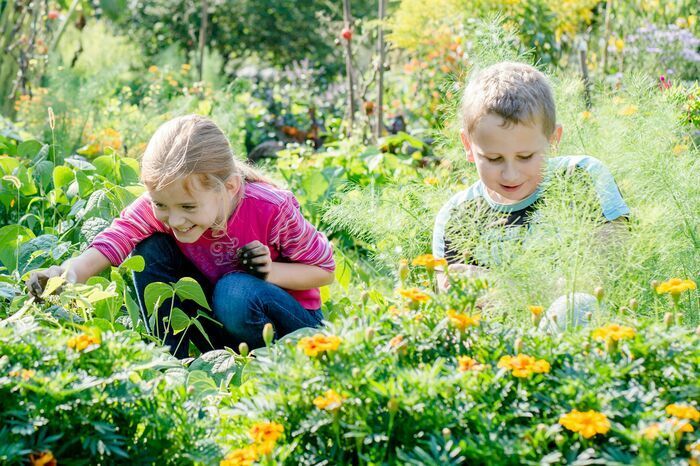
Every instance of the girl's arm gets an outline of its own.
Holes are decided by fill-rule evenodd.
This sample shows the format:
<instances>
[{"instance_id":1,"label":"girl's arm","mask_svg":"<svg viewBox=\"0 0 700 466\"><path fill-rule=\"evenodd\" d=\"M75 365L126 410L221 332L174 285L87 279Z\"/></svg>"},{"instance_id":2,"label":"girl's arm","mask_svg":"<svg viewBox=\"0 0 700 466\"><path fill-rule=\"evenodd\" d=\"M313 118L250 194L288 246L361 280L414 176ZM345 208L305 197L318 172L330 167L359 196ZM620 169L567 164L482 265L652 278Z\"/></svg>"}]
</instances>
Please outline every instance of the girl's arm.
<instances>
[{"instance_id":1,"label":"girl's arm","mask_svg":"<svg viewBox=\"0 0 700 466\"><path fill-rule=\"evenodd\" d=\"M244 246L239 250L241 264L249 273L278 286L290 290L307 290L330 284L334 281L334 273L315 265L301 263L273 262L271 258L269 248L258 241L254 241Z\"/></svg>"},{"instance_id":2,"label":"girl's arm","mask_svg":"<svg viewBox=\"0 0 700 466\"><path fill-rule=\"evenodd\" d=\"M36 297L40 297L44 290L47 282L51 278L65 274L66 280L71 283L84 282L89 278L100 273L112 264L109 259L96 249L91 247L75 258L70 259L66 261L60 266L54 266L42 271L35 271L31 272L26 283L29 293Z\"/></svg>"}]
</instances>

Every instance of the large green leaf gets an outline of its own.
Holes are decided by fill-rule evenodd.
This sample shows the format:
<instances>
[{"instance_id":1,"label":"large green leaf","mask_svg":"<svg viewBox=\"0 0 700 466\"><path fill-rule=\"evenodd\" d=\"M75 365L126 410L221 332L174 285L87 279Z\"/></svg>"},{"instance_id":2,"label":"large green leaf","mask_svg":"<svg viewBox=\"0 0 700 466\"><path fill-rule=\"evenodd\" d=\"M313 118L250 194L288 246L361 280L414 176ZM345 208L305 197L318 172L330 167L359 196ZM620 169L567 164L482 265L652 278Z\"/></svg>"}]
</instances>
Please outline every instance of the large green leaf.
<instances>
[{"instance_id":1,"label":"large green leaf","mask_svg":"<svg viewBox=\"0 0 700 466\"><path fill-rule=\"evenodd\" d=\"M132 256L123 261L119 268L123 270L133 271L136 272L140 272L144 270L145 266L145 261L143 257L136 255L137 256Z\"/></svg>"},{"instance_id":2,"label":"large green leaf","mask_svg":"<svg viewBox=\"0 0 700 466\"><path fill-rule=\"evenodd\" d=\"M201 287L197 281L189 277L182 277L174 286L174 290L178 297L183 300L189 299L195 301L200 306L208 310L211 310Z\"/></svg>"},{"instance_id":3,"label":"large green leaf","mask_svg":"<svg viewBox=\"0 0 700 466\"><path fill-rule=\"evenodd\" d=\"M187 380L187 384L188 388L192 388L196 396L202 397L210 395L214 395L218 393L218 386L212 377L210 377L205 371L195 370L189 373Z\"/></svg>"},{"instance_id":4,"label":"large green leaf","mask_svg":"<svg viewBox=\"0 0 700 466\"><path fill-rule=\"evenodd\" d=\"M17 261L20 245L36 237L31 230L23 226L17 225L8 225L0 229L0 260L4 266L13 271L17 265Z\"/></svg>"},{"instance_id":5,"label":"large green leaf","mask_svg":"<svg viewBox=\"0 0 700 466\"><path fill-rule=\"evenodd\" d=\"M190 323L190 318L179 308L175 307L172 311L170 321L173 332L173 334L177 334L185 330L189 327Z\"/></svg>"},{"instance_id":6,"label":"large green leaf","mask_svg":"<svg viewBox=\"0 0 700 466\"><path fill-rule=\"evenodd\" d=\"M146 308L149 316L153 314L154 309L165 301L173 296L173 288L168 284L161 282L152 282L146 286L144 293L144 299Z\"/></svg>"},{"instance_id":7,"label":"large green leaf","mask_svg":"<svg viewBox=\"0 0 700 466\"><path fill-rule=\"evenodd\" d=\"M60 166L56 166L53 170L53 179L54 187L63 188L69 185L74 179L74 174L73 170L66 166L62 165Z\"/></svg>"},{"instance_id":8,"label":"large green leaf","mask_svg":"<svg viewBox=\"0 0 700 466\"><path fill-rule=\"evenodd\" d=\"M30 140L22 142L18 145L17 150L17 155L30 159L32 158L42 149L43 145L41 142L34 140Z\"/></svg>"},{"instance_id":9,"label":"large green leaf","mask_svg":"<svg viewBox=\"0 0 700 466\"><path fill-rule=\"evenodd\" d=\"M199 370L205 371L211 375L219 386L222 382L227 386L235 375L238 370L240 370L240 365L237 361L237 355L227 350L215 350L204 353L190 364L190 371Z\"/></svg>"}]
</instances>

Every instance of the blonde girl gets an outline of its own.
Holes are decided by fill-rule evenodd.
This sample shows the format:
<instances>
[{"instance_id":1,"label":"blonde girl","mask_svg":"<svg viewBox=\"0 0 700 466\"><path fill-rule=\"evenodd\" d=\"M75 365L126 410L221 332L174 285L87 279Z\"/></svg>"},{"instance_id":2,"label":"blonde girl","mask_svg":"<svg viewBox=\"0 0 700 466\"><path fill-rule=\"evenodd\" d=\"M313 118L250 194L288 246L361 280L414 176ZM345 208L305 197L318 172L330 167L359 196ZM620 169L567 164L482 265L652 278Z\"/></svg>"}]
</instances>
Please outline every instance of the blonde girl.
<instances>
[{"instance_id":1,"label":"blonde girl","mask_svg":"<svg viewBox=\"0 0 700 466\"><path fill-rule=\"evenodd\" d=\"M147 191L124 210L105 231L99 234L83 253L61 265L31 274L27 283L30 293L40 294L48 278L65 273L69 281L82 282L112 265L118 266L131 252L145 257L145 271L135 274L134 281L141 309L145 316L144 290L148 284L157 281L171 283L185 276L193 277L200 283L208 296L214 317L221 325L207 325L207 332L214 347L235 347L244 341L252 348L262 346L262 328L271 321L278 337L306 326L319 326L322 320L319 287L333 282L334 263L331 247L326 237L305 220L292 193L278 188L249 166L235 159L227 138L213 121L196 114L172 119L160 126L152 137L143 155L141 179ZM201 351L211 348L193 327L184 335L173 335L170 326L163 323L173 305L194 316L198 310L189 301L179 302L164 302L159 309L155 333L163 339L177 357L186 357L190 339Z\"/></svg>"}]
</instances>

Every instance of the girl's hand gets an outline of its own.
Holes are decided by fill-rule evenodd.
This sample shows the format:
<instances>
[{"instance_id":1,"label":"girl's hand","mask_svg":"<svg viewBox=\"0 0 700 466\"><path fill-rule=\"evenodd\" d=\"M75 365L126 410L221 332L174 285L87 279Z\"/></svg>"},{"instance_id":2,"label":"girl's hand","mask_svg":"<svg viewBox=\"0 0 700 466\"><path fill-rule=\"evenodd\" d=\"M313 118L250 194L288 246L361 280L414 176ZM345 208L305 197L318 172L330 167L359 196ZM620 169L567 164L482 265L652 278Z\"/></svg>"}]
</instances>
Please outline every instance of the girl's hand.
<instances>
[{"instance_id":1,"label":"girl's hand","mask_svg":"<svg viewBox=\"0 0 700 466\"><path fill-rule=\"evenodd\" d=\"M272 262L269 248L257 240L249 243L240 248L238 252L240 260L240 263L246 272L265 281L272 268Z\"/></svg>"},{"instance_id":2,"label":"girl's hand","mask_svg":"<svg viewBox=\"0 0 700 466\"><path fill-rule=\"evenodd\" d=\"M45 270L31 272L26 282L26 285L29 293L37 299L40 300L47 283L50 278L60 276L66 273L66 268L62 266L52 266ZM75 276L69 272L66 275L66 280L70 282L75 282ZM61 288L56 291L60 292Z\"/></svg>"}]
</instances>

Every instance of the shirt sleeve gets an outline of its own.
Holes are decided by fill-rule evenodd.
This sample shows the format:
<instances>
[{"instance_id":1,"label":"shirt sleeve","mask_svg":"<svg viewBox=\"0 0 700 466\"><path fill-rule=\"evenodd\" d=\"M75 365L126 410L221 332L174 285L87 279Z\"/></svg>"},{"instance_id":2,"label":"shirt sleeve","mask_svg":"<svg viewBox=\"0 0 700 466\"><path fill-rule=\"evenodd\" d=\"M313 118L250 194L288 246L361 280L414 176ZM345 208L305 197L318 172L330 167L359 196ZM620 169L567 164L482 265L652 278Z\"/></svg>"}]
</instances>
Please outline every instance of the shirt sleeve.
<instances>
[{"instance_id":1,"label":"shirt sleeve","mask_svg":"<svg viewBox=\"0 0 700 466\"><path fill-rule=\"evenodd\" d=\"M584 170L589 174L591 178L600 203L603 214L607 221L612 221L620 217L629 216L630 212L611 173L600 160L589 156L582 156L580 157L572 157L570 168L576 167Z\"/></svg>"},{"instance_id":2,"label":"shirt sleeve","mask_svg":"<svg viewBox=\"0 0 700 466\"><path fill-rule=\"evenodd\" d=\"M325 235L317 230L313 225L304 218L300 210L299 204L295 197L290 193L281 206L270 233L270 244L278 248L281 256L291 261L320 267L330 272L334 271L335 267L332 248L330 243Z\"/></svg>"},{"instance_id":3,"label":"shirt sleeve","mask_svg":"<svg viewBox=\"0 0 700 466\"><path fill-rule=\"evenodd\" d=\"M137 244L154 233L159 232L170 233L163 223L156 219L149 198L144 194L138 198L121 212L120 216L115 219L109 227L97 235L90 246L101 252L115 266L120 265L133 250Z\"/></svg>"}]
</instances>

